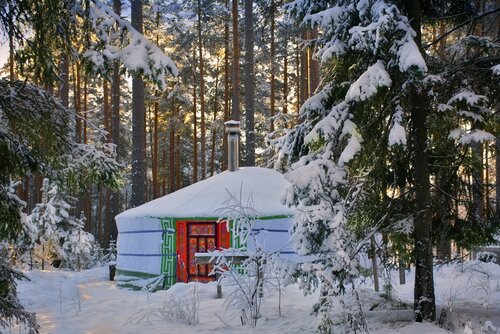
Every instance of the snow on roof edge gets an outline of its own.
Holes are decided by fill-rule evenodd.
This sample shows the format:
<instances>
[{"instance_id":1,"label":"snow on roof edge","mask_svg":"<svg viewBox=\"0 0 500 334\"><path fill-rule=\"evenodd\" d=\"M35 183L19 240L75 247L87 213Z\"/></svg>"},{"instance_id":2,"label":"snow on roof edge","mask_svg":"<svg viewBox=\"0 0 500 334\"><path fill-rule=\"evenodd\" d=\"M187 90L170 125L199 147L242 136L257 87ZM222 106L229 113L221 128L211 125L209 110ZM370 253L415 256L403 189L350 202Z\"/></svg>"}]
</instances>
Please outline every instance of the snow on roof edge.
<instances>
[{"instance_id":1,"label":"snow on roof edge","mask_svg":"<svg viewBox=\"0 0 500 334\"><path fill-rule=\"evenodd\" d=\"M241 201L245 204L251 199L259 217L272 216L293 216L293 208L288 207L281 203L281 199L285 191L290 185L281 173L271 169L259 167L246 167L234 172L223 172L161 197L134 208L125 211L115 217L116 221L124 219L154 217L193 218L191 217L221 217L220 210L224 208L224 202L230 197L229 193L235 196L241 196Z\"/></svg>"}]
</instances>

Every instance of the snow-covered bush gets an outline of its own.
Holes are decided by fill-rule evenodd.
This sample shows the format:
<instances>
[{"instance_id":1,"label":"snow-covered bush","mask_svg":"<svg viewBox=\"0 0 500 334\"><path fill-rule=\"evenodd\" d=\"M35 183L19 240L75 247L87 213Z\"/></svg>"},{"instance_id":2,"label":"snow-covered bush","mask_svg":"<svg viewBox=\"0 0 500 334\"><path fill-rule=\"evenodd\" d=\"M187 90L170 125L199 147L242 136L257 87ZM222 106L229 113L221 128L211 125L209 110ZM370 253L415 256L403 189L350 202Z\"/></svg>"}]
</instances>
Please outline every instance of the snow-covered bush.
<instances>
[{"instance_id":1,"label":"snow-covered bush","mask_svg":"<svg viewBox=\"0 0 500 334\"><path fill-rule=\"evenodd\" d=\"M166 321L173 321L185 323L189 325L196 325L199 321L199 305L200 303L198 287L198 283L179 283L171 287L167 292L167 296L166 300L161 308L147 309L139 311L126 321L130 324L138 324L144 321L148 321L155 319Z\"/></svg>"},{"instance_id":2,"label":"snow-covered bush","mask_svg":"<svg viewBox=\"0 0 500 334\"><path fill-rule=\"evenodd\" d=\"M221 274L219 279L224 281L232 288L224 303L226 310L231 307L236 307L241 311L240 316L242 325L256 326L260 316L260 310L263 300L265 287L271 278L272 265L276 252L267 252L259 242L256 233L253 232L258 216L254 208L251 195L244 204L240 192L239 198L228 192L229 198L224 202L224 206L220 211L219 223L227 225L237 243L238 248L230 248L212 252L212 259L214 266L212 273ZM252 251L247 247L252 243Z\"/></svg>"},{"instance_id":3,"label":"snow-covered bush","mask_svg":"<svg viewBox=\"0 0 500 334\"><path fill-rule=\"evenodd\" d=\"M64 256L63 266L75 270L85 269L89 268L96 263L96 243L93 235L83 230L84 225L82 220L77 220L71 230L67 232L65 240L62 247L65 252L65 258Z\"/></svg>"},{"instance_id":4,"label":"snow-covered bush","mask_svg":"<svg viewBox=\"0 0 500 334\"><path fill-rule=\"evenodd\" d=\"M112 238L111 238L109 242L109 245L104 255L103 260L108 263L112 264L116 261L117 255L116 240Z\"/></svg>"},{"instance_id":5,"label":"snow-covered bush","mask_svg":"<svg viewBox=\"0 0 500 334\"><path fill-rule=\"evenodd\" d=\"M198 283L194 283L192 286L188 284L187 291L184 296L180 296L173 294L173 298L168 298L164 305L164 309L168 311L172 319L172 320L181 322L186 323L190 325L196 325L199 321L199 307L200 301L198 287Z\"/></svg>"},{"instance_id":6,"label":"snow-covered bush","mask_svg":"<svg viewBox=\"0 0 500 334\"><path fill-rule=\"evenodd\" d=\"M64 267L74 270L79 270L83 268L88 268L95 264L95 243L93 234L83 231L84 223L84 216L78 219L70 214L71 205L66 200L64 195L59 189L57 185L51 184L48 179L44 179L42 190L42 202L37 204L27 219L28 230L32 231L31 241L33 252L35 259L40 261L43 269L46 262L51 263L57 262Z\"/></svg>"}]
</instances>

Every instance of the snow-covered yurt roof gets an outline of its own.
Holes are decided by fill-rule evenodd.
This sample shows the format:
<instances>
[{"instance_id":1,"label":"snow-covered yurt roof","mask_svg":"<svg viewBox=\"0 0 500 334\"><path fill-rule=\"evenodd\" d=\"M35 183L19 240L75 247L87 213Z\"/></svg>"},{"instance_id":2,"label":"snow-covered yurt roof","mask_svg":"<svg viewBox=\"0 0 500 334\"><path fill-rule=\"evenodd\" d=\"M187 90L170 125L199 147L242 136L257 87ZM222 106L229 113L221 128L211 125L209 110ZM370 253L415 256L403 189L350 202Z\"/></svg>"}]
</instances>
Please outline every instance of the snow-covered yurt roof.
<instances>
[{"instance_id":1,"label":"snow-covered yurt roof","mask_svg":"<svg viewBox=\"0 0 500 334\"><path fill-rule=\"evenodd\" d=\"M253 206L258 216L262 217L271 216L287 216L293 214L293 210L282 204L281 200L284 193L289 184L281 173L271 169L256 167L245 167L233 172L227 171L223 172L162 197L126 211L117 216L117 220L144 217L174 217L178 218L203 217L218 217L224 207L224 203L230 197L229 193L240 199L241 192L241 202L246 205L248 198L252 198Z\"/></svg>"}]
</instances>

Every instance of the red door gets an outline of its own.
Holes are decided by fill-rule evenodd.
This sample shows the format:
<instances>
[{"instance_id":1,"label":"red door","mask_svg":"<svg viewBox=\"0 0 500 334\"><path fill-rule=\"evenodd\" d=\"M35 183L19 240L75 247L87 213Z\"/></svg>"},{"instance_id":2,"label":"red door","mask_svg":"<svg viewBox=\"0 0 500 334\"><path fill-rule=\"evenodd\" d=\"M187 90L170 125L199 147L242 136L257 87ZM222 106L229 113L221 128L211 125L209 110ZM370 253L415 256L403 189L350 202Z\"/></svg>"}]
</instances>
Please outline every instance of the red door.
<instances>
[{"instance_id":1,"label":"red door","mask_svg":"<svg viewBox=\"0 0 500 334\"><path fill-rule=\"evenodd\" d=\"M217 249L226 248L230 248L230 234L227 230L226 222L217 224L215 221L177 221L176 240L176 247L178 256L177 269L177 273L178 281L182 282L195 281L206 282L215 280L215 276L209 274L212 269L212 265L197 265L195 257L195 253L208 252Z\"/></svg>"},{"instance_id":2,"label":"red door","mask_svg":"<svg viewBox=\"0 0 500 334\"><path fill-rule=\"evenodd\" d=\"M195 254L198 253L210 252L216 249L216 224L210 222L188 223L188 264L188 281L211 281L215 279L215 275L209 275L212 269L212 265L200 264L202 265L196 263Z\"/></svg>"}]
</instances>

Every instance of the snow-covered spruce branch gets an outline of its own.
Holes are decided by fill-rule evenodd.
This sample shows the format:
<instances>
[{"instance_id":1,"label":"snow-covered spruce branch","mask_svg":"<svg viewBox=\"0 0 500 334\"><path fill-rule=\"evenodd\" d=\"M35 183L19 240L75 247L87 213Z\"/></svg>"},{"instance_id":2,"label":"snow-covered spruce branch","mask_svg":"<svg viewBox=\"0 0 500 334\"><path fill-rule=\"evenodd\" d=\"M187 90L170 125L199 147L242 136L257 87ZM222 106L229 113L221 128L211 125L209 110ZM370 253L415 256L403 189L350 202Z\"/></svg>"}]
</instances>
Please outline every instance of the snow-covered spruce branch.
<instances>
[{"instance_id":1,"label":"snow-covered spruce branch","mask_svg":"<svg viewBox=\"0 0 500 334\"><path fill-rule=\"evenodd\" d=\"M98 71L104 74L108 73L111 67L111 63L116 60L120 61L130 73L137 75L141 75L156 83L162 91L166 88L165 76L169 74L177 77L178 71L175 65L169 57L165 55L161 49L132 27L131 23L123 19L104 3L98 0L92 0L88 9L89 18L97 39L83 55L83 57L93 64Z\"/></svg>"},{"instance_id":2,"label":"snow-covered spruce branch","mask_svg":"<svg viewBox=\"0 0 500 334\"><path fill-rule=\"evenodd\" d=\"M12 328L10 326L22 324L29 332L34 334L39 333L40 327L37 323L35 314L26 311L17 298L17 285L16 280L28 279L22 273L12 268L4 261L5 257L4 254L0 254L0 328Z\"/></svg>"}]
</instances>

